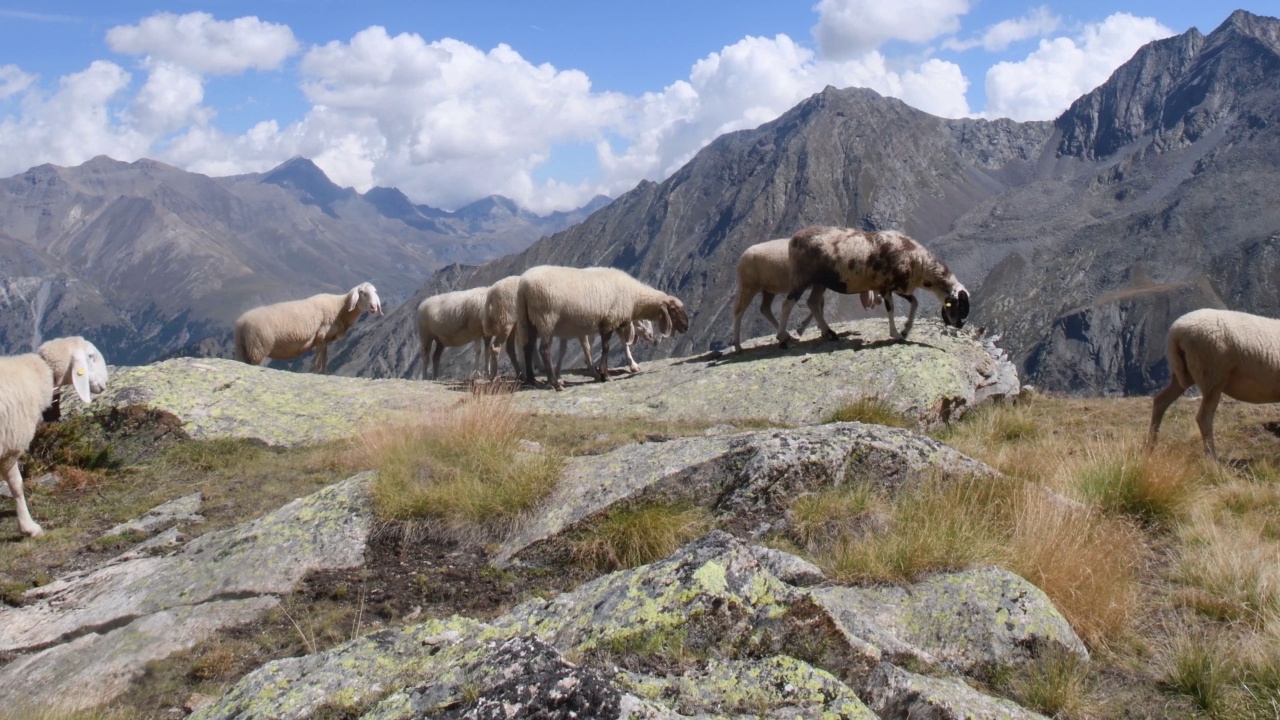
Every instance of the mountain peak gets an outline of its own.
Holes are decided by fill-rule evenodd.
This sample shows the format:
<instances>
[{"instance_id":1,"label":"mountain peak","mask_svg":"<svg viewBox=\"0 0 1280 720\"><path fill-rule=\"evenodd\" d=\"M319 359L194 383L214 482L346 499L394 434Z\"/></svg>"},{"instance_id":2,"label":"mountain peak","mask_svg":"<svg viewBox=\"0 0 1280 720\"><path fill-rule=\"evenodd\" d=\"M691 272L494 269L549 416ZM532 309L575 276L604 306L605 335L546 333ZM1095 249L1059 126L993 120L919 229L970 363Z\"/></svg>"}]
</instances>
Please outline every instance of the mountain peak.
<instances>
[{"instance_id":1,"label":"mountain peak","mask_svg":"<svg viewBox=\"0 0 1280 720\"><path fill-rule=\"evenodd\" d=\"M293 191L302 203L320 207L328 214L333 215L330 204L356 194L353 189L340 187L331 181L323 171L312 160L299 156L295 156L263 175L260 182L279 186Z\"/></svg>"}]
</instances>

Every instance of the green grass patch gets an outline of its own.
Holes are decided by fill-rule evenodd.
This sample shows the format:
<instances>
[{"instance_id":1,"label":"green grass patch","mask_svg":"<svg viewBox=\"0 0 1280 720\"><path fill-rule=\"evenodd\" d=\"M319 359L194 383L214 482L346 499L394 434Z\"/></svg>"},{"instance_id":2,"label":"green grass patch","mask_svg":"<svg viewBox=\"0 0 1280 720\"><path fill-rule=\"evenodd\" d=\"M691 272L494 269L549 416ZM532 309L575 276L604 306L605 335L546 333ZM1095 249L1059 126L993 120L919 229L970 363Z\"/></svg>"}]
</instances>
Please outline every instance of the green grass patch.
<instances>
[{"instance_id":1,"label":"green grass patch","mask_svg":"<svg viewBox=\"0 0 1280 720\"><path fill-rule=\"evenodd\" d=\"M687 542L706 532L713 525L710 513L703 508L684 504L646 504L612 510L602 519L580 533L572 542L572 553L577 562L588 567L607 570L614 570L639 566L665 558Z\"/></svg>"},{"instance_id":2,"label":"green grass patch","mask_svg":"<svg viewBox=\"0 0 1280 720\"><path fill-rule=\"evenodd\" d=\"M878 396L864 396L835 410L825 421L829 423L836 422L857 422L903 428L915 427L915 423L908 419L887 400Z\"/></svg>"},{"instance_id":3,"label":"green grass patch","mask_svg":"<svg viewBox=\"0 0 1280 720\"><path fill-rule=\"evenodd\" d=\"M1070 653L1060 651L1048 653L1025 666L1012 669L997 686L997 690L1027 708L1051 717L1066 720L1079 720L1104 716L1101 699L1090 675L1089 661Z\"/></svg>"},{"instance_id":4,"label":"green grass patch","mask_svg":"<svg viewBox=\"0 0 1280 720\"><path fill-rule=\"evenodd\" d=\"M1081 498L1109 512L1130 516L1149 524L1166 526L1184 516L1200 484L1199 459L1188 458L1177 452L1150 453L1122 444L1109 446L1096 454L1075 471L1075 488Z\"/></svg>"}]
</instances>

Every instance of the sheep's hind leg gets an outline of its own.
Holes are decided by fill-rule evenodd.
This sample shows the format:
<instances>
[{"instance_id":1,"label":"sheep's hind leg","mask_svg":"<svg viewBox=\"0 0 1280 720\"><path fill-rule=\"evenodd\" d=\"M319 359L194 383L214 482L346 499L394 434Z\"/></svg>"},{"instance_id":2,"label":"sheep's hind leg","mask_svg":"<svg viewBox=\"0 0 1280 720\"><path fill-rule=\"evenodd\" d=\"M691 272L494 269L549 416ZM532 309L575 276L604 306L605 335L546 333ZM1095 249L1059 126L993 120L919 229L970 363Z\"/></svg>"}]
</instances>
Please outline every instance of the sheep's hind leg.
<instances>
[{"instance_id":1,"label":"sheep's hind leg","mask_svg":"<svg viewBox=\"0 0 1280 720\"><path fill-rule=\"evenodd\" d=\"M1153 397L1152 410L1146 447L1150 449L1155 446L1159 430L1164 416L1169 407L1185 392L1186 388L1179 385L1177 378L1171 378L1169 385Z\"/></svg>"},{"instance_id":2,"label":"sheep's hind leg","mask_svg":"<svg viewBox=\"0 0 1280 720\"><path fill-rule=\"evenodd\" d=\"M895 340L904 340L903 335L899 333L896 327L892 294L886 292L883 297L888 319L890 339Z\"/></svg>"},{"instance_id":3,"label":"sheep's hind leg","mask_svg":"<svg viewBox=\"0 0 1280 720\"><path fill-rule=\"evenodd\" d=\"M807 284L787 294L782 307L782 312L776 337L779 349L786 349L791 339L790 335L786 330L790 316L796 303L808 287Z\"/></svg>"},{"instance_id":4,"label":"sheep's hind leg","mask_svg":"<svg viewBox=\"0 0 1280 720\"><path fill-rule=\"evenodd\" d=\"M1203 397L1196 418L1201 434L1205 452L1209 457L1216 460L1216 452L1213 435L1214 429L1214 418L1222 393L1222 387L1216 387L1210 390L1202 387Z\"/></svg>"},{"instance_id":5,"label":"sheep's hind leg","mask_svg":"<svg viewBox=\"0 0 1280 720\"><path fill-rule=\"evenodd\" d=\"M736 352L743 352L740 340L742 318L746 310L750 306L751 297L745 297L740 288L735 301L733 331L733 344ZM775 326L776 332L776 324L771 315L766 315Z\"/></svg>"},{"instance_id":6,"label":"sheep's hind leg","mask_svg":"<svg viewBox=\"0 0 1280 720\"><path fill-rule=\"evenodd\" d=\"M38 537L43 535L43 529L31 518L25 499L23 484L23 480L18 467L17 458L13 457L9 463L6 475L7 482L15 504L15 508L20 530L25 535L32 537Z\"/></svg>"}]
</instances>

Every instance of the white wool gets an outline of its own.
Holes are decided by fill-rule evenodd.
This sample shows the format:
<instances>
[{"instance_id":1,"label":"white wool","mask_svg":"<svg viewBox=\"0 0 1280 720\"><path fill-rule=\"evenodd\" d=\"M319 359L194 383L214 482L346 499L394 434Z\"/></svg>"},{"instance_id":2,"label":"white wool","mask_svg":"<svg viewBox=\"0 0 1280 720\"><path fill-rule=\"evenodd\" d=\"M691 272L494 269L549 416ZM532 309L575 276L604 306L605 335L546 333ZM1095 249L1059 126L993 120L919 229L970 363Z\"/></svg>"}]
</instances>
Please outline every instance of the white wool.
<instances>
[{"instance_id":1,"label":"white wool","mask_svg":"<svg viewBox=\"0 0 1280 720\"><path fill-rule=\"evenodd\" d=\"M376 315L382 313L380 300L373 285L365 281L344 294L317 294L305 299L262 306L247 311L238 318L234 330L236 359L256 366L267 359L291 360L315 348L314 372L323 373L327 371L327 345L343 337L366 310Z\"/></svg>"},{"instance_id":2,"label":"white wool","mask_svg":"<svg viewBox=\"0 0 1280 720\"><path fill-rule=\"evenodd\" d=\"M485 337L484 327L485 305L489 287L480 287L466 290L443 293L424 299L417 308L417 326L421 344L422 360L422 377L427 380L429 357L432 378L438 378L439 361L445 347L454 347L475 342L475 372L479 372Z\"/></svg>"},{"instance_id":3,"label":"white wool","mask_svg":"<svg viewBox=\"0 0 1280 720\"><path fill-rule=\"evenodd\" d=\"M87 401L91 401L94 394L104 391L109 376L105 360L95 346L83 338L77 336L51 340L41 345L35 353L0 358L0 475L4 475L14 499L20 531L29 536L39 536L44 532L31 517L26 505L18 459L28 448L45 409L52 405L55 388L70 385Z\"/></svg>"},{"instance_id":4,"label":"white wool","mask_svg":"<svg viewBox=\"0 0 1280 720\"><path fill-rule=\"evenodd\" d=\"M517 337L524 350L525 379L533 383L532 356L536 341L540 339L545 342L540 350L551 384L559 390L563 386L550 361L550 346L545 341L555 338L578 338L600 333L602 344L600 364L596 369L598 379L607 380L608 337L634 320L648 319L657 323L660 332L687 331L688 316L680 300L647 285L620 270L612 268L572 268L553 266L539 266L528 270L521 276L517 294Z\"/></svg>"},{"instance_id":5,"label":"white wool","mask_svg":"<svg viewBox=\"0 0 1280 720\"><path fill-rule=\"evenodd\" d=\"M519 376L521 368L515 348L515 311L516 297L520 276L516 275L506 277L489 287L485 302L483 322L483 335L491 339L487 363L490 379L496 377L501 349L504 345L515 371Z\"/></svg>"},{"instance_id":6,"label":"white wool","mask_svg":"<svg viewBox=\"0 0 1280 720\"><path fill-rule=\"evenodd\" d=\"M1181 316L1170 327L1167 343L1167 356L1171 377L1169 385L1154 397L1148 443L1154 443L1164 414L1172 403L1191 385L1199 386L1202 397L1197 419L1205 452L1212 457L1216 455L1213 437L1213 422L1218 403L1223 394L1243 402L1254 403L1280 402L1280 320L1230 310L1200 309Z\"/></svg>"}]
</instances>

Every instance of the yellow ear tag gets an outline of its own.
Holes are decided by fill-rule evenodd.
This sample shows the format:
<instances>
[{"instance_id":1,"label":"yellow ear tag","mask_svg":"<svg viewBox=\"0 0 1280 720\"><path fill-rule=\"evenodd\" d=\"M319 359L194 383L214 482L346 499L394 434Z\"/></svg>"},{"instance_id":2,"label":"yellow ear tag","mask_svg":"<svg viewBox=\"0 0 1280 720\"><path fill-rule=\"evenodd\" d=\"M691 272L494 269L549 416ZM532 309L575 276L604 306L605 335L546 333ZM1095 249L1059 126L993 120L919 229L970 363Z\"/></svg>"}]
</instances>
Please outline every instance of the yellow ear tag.
<instances>
[{"instance_id":1,"label":"yellow ear tag","mask_svg":"<svg viewBox=\"0 0 1280 720\"><path fill-rule=\"evenodd\" d=\"M86 373L85 372L84 368L77 368L76 373L77 375L82 376Z\"/></svg>"},{"instance_id":2,"label":"yellow ear tag","mask_svg":"<svg viewBox=\"0 0 1280 720\"><path fill-rule=\"evenodd\" d=\"M948 308L952 307L953 302L947 301L944 305Z\"/></svg>"}]
</instances>

